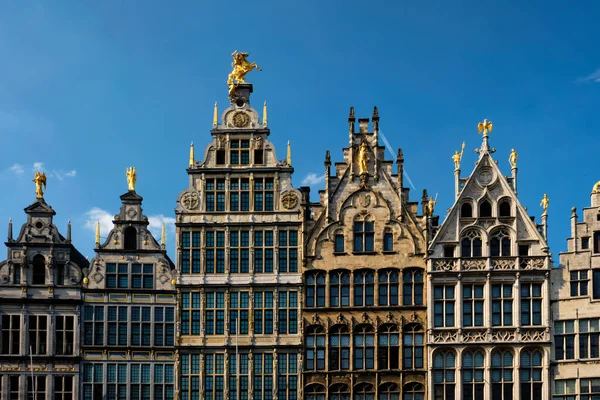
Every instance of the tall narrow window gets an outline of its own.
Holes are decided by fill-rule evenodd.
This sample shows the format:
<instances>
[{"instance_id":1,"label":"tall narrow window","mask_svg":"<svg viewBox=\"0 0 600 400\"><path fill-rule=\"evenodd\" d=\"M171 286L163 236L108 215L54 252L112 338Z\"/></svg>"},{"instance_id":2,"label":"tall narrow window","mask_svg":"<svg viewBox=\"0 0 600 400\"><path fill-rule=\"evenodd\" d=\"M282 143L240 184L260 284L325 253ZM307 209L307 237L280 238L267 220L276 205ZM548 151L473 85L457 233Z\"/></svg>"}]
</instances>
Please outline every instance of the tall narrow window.
<instances>
[{"instance_id":1,"label":"tall narrow window","mask_svg":"<svg viewBox=\"0 0 600 400\"><path fill-rule=\"evenodd\" d=\"M285 354L287 353L278 353L277 374L277 378L278 382L277 386L278 392L278 399L282 399L297 400L298 381L297 354L293 353Z\"/></svg>"},{"instance_id":2,"label":"tall narrow window","mask_svg":"<svg viewBox=\"0 0 600 400\"><path fill-rule=\"evenodd\" d=\"M231 335L240 334L248 334L249 322L249 292L232 292L230 295L230 306L229 304L230 322L229 327Z\"/></svg>"},{"instance_id":3,"label":"tall narrow window","mask_svg":"<svg viewBox=\"0 0 600 400\"><path fill-rule=\"evenodd\" d=\"M154 307L154 346L174 346L174 329L175 325L174 316L174 307Z\"/></svg>"},{"instance_id":4,"label":"tall narrow window","mask_svg":"<svg viewBox=\"0 0 600 400\"><path fill-rule=\"evenodd\" d=\"M136 229L132 226L130 226L125 228L123 235L124 235L124 250L136 250L137 248L137 233Z\"/></svg>"},{"instance_id":5,"label":"tall narrow window","mask_svg":"<svg viewBox=\"0 0 600 400\"><path fill-rule=\"evenodd\" d=\"M383 235L383 251L387 251L389 252L393 251L393 233L390 231L385 231Z\"/></svg>"},{"instance_id":6,"label":"tall narrow window","mask_svg":"<svg viewBox=\"0 0 600 400\"><path fill-rule=\"evenodd\" d=\"M212 178L206 180L206 211L212 212L213 211L225 211L225 178L216 179Z\"/></svg>"},{"instance_id":7,"label":"tall narrow window","mask_svg":"<svg viewBox=\"0 0 600 400\"><path fill-rule=\"evenodd\" d=\"M424 367L424 333L421 326L417 324L412 324L404 328L403 335L403 369L419 369Z\"/></svg>"},{"instance_id":8,"label":"tall narrow window","mask_svg":"<svg viewBox=\"0 0 600 400\"><path fill-rule=\"evenodd\" d=\"M342 234L336 234L335 237L334 252L339 253L343 253L344 251L344 235Z\"/></svg>"},{"instance_id":9,"label":"tall narrow window","mask_svg":"<svg viewBox=\"0 0 600 400\"><path fill-rule=\"evenodd\" d=\"M273 271L274 238L272 230L267 230L263 231L254 231L254 271L257 273L272 273Z\"/></svg>"},{"instance_id":10,"label":"tall narrow window","mask_svg":"<svg viewBox=\"0 0 600 400\"><path fill-rule=\"evenodd\" d=\"M39 254L33 257L32 264L33 268L32 269L32 285L41 285L45 284L46 275L45 258Z\"/></svg>"},{"instance_id":11,"label":"tall narrow window","mask_svg":"<svg viewBox=\"0 0 600 400\"><path fill-rule=\"evenodd\" d=\"M55 355L74 355L74 316L64 316L60 315L55 317L55 336L56 345Z\"/></svg>"},{"instance_id":12,"label":"tall narrow window","mask_svg":"<svg viewBox=\"0 0 600 400\"><path fill-rule=\"evenodd\" d=\"M181 354L181 391L182 399L200 399L200 377L201 373L200 362L200 354ZM205 360L205 367L209 359L208 356ZM214 365L211 365L210 370L214 369ZM214 362L211 357L210 362ZM211 379L211 389L213 382Z\"/></svg>"},{"instance_id":13,"label":"tall narrow window","mask_svg":"<svg viewBox=\"0 0 600 400\"><path fill-rule=\"evenodd\" d=\"M231 400L248 399L248 394L249 384L248 380L249 370L248 354L240 353L236 354L234 353L229 355L229 397Z\"/></svg>"},{"instance_id":14,"label":"tall narrow window","mask_svg":"<svg viewBox=\"0 0 600 400\"><path fill-rule=\"evenodd\" d=\"M463 286L463 326L468 327L478 327L483 326L483 318L484 300L483 291L484 285L474 284L467 284Z\"/></svg>"},{"instance_id":15,"label":"tall narrow window","mask_svg":"<svg viewBox=\"0 0 600 400\"><path fill-rule=\"evenodd\" d=\"M73 388L73 376L67 375L62 375L58 376L54 376L54 400L70 400L74 399Z\"/></svg>"},{"instance_id":16,"label":"tall narrow window","mask_svg":"<svg viewBox=\"0 0 600 400\"><path fill-rule=\"evenodd\" d=\"M99 400L104 398L103 390L104 378L104 364L98 363L85 363L83 366L83 398L87 400Z\"/></svg>"},{"instance_id":17,"label":"tall narrow window","mask_svg":"<svg viewBox=\"0 0 600 400\"><path fill-rule=\"evenodd\" d=\"M11 375L8 377L9 381L9 385L8 389L9 397L10 400L19 400L20 396L20 390L19 385L20 375Z\"/></svg>"},{"instance_id":18,"label":"tall narrow window","mask_svg":"<svg viewBox=\"0 0 600 400\"><path fill-rule=\"evenodd\" d=\"M570 294L572 297L581 296L587 296L588 292L588 270L580 270L578 271L570 271Z\"/></svg>"},{"instance_id":19,"label":"tall narrow window","mask_svg":"<svg viewBox=\"0 0 600 400\"><path fill-rule=\"evenodd\" d=\"M325 274L321 272L311 272L306 274L306 307L325 307Z\"/></svg>"},{"instance_id":20,"label":"tall narrow window","mask_svg":"<svg viewBox=\"0 0 600 400\"><path fill-rule=\"evenodd\" d=\"M513 326L513 305L512 284L492 284L492 326Z\"/></svg>"},{"instance_id":21,"label":"tall narrow window","mask_svg":"<svg viewBox=\"0 0 600 400\"><path fill-rule=\"evenodd\" d=\"M254 211L273 211L274 207L274 189L273 178L255 178L254 183Z\"/></svg>"},{"instance_id":22,"label":"tall narrow window","mask_svg":"<svg viewBox=\"0 0 600 400\"><path fill-rule=\"evenodd\" d=\"M298 311L297 292L293 290L288 291L279 291L279 299L277 307L278 309L278 334L298 334Z\"/></svg>"},{"instance_id":23,"label":"tall narrow window","mask_svg":"<svg viewBox=\"0 0 600 400\"><path fill-rule=\"evenodd\" d=\"M16 355L20 354L20 343L21 319L21 315L2 315L2 354Z\"/></svg>"},{"instance_id":24,"label":"tall narrow window","mask_svg":"<svg viewBox=\"0 0 600 400\"><path fill-rule=\"evenodd\" d=\"M474 230L469 230L463 237L461 241L461 257L482 257L482 240L480 235L478 231Z\"/></svg>"},{"instance_id":25,"label":"tall narrow window","mask_svg":"<svg viewBox=\"0 0 600 400\"><path fill-rule=\"evenodd\" d=\"M295 230L281 230L279 233L279 272L298 272L298 232Z\"/></svg>"},{"instance_id":26,"label":"tall narrow window","mask_svg":"<svg viewBox=\"0 0 600 400\"><path fill-rule=\"evenodd\" d=\"M253 297L254 299L254 334L273 334L273 291L266 291L264 292L255 292Z\"/></svg>"},{"instance_id":27,"label":"tall narrow window","mask_svg":"<svg viewBox=\"0 0 600 400\"><path fill-rule=\"evenodd\" d=\"M400 361L400 337L398 329L395 325L388 324L380 327L379 332L378 364L378 369L380 370L399 369Z\"/></svg>"},{"instance_id":28,"label":"tall narrow window","mask_svg":"<svg viewBox=\"0 0 600 400\"><path fill-rule=\"evenodd\" d=\"M521 353L519 375L520 373L520 394L522 400L542 400L542 362L543 358L542 353L538 350L525 350Z\"/></svg>"},{"instance_id":29,"label":"tall narrow window","mask_svg":"<svg viewBox=\"0 0 600 400\"><path fill-rule=\"evenodd\" d=\"M230 230L230 244L229 248L230 254L229 258L230 270L231 273L249 273L249 250L250 232L247 230Z\"/></svg>"},{"instance_id":30,"label":"tall narrow window","mask_svg":"<svg viewBox=\"0 0 600 400\"><path fill-rule=\"evenodd\" d=\"M28 328L29 332L29 343L32 354L35 355L47 354L47 316L43 315L29 315L29 324Z\"/></svg>"},{"instance_id":31,"label":"tall narrow window","mask_svg":"<svg viewBox=\"0 0 600 400\"><path fill-rule=\"evenodd\" d=\"M205 235L206 247L206 273L225 273L225 231L207 231Z\"/></svg>"},{"instance_id":32,"label":"tall narrow window","mask_svg":"<svg viewBox=\"0 0 600 400\"><path fill-rule=\"evenodd\" d=\"M600 231L596 232L595 231L593 235L594 249L594 253L599 253L600 251Z\"/></svg>"},{"instance_id":33,"label":"tall narrow window","mask_svg":"<svg viewBox=\"0 0 600 400\"><path fill-rule=\"evenodd\" d=\"M422 269L408 269L403 271L403 305L423 305L423 278L424 274Z\"/></svg>"},{"instance_id":34,"label":"tall narrow window","mask_svg":"<svg viewBox=\"0 0 600 400\"><path fill-rule=\"evenodd\" d=\"M556 360L560 360L575 359L575 331L574 329L575 321L572 320L568 321L555 321L555 335L554 339L555 345L555 354Z\"/></svg>"},{"instance_id":35,"label":"tall narrow window","mask_svg":"<svg viewBox=\"0 0 600 400\"><path fill-rule=\"evenodd\" d=\"M329 368L331 371L346 370L350 369L350 335L346 326L337 326L331 329L329 336Z\"/></svg>"},{"instance_id":36,"label":"tall narrow window","mask_svg":"<svg viewBox=\"0 0 600 400\"><path fill-rule=\"evenodd\" d=\"M463 400L484 400L484 354L480 351L466 351L463 355L462 371L463 379Z\"/></svg>"},{"instance_id":37,"label":"tall narrow window","mask_svg":"<svg viewBox=\"0 0 600 400\"><path fill-rule=\"evenodd\" d=\"M105 310L104 306L94 306L86 305L84 308L84 313L83 317L84 323L83 327L84 331L83 340L85 345L104 345L104 340Z\"/></svg>"},{"instance_id":38,"label":"tall narrow window","mask_svg":"<svg viewBox=\"0 0 600 400\"><path fill-rule=\"evenodd\" d=\"M127 397L127 364L120 364L112 363L107 365L107 397L112 399L121 400L125 400ZM149 396L149 385L148 387L147 393ZM145 368L149 369L148 364Z\"/></svg>"},{"instance_id":39,"label":"tall narrow window","mask_svg":"<svg viewBox=\"0 0 600 400\"><path fill-rule=\"evenodd\" d=\"M46 375L38 375L34 376L33 383L31 378L27 380L27 399L38 400L46 400Z\"/></svg>"},{"instance_id":40,"label":"tall narrow window","mask_svg":"<svg viewBox=\"0 0 600 400\"><path fill-rule=\"evenodd\" d=\"M492 353L492 368L491 372L492 386L492 400L513 400L513 385L514 381L513 374L513 353L509 350L497 350Z\"/></svg>"},{"instance_id":41,"label":"tall narrow window","mask_svg":"<svg viewBox=\"0 0 600 400\"><path fill-rule=\"evenodd\" d=\"M374 306L374 272L366 270L368 271L359 271L355 272L354 277L354 306Z\"/></svg>"},{"instance_id":42,"label":"tall narrow window","mask_svg":"<svg viewBox=\"0 0 600 400\"><path fill-rule=\"evenodd\" d=\"M490 256L495 257L507 257L511 255L511 243L510 236L507 231L501 229L492 234L490 242Z\"/></svg>"},{"instance_id":43,"label":"tall narrow window","mask_svg":"<svg viewBox=\"0 0 600 400\"><path fill-rule=\"evenodd\" d=\"M583 319L579 320L579 359L596 359L600 358L600 318L594 318L592 319Z\"/></svg>"},{"instance_id":44,"label":"tall narrow window","mask_svg":"<svg viewBox=\"0 0 600 400\"><path fill-rule=\"evenodd\" d=\"M434 362L433 369L434 393L433 395L436 400L455 400L455 385L456 380L455 376L456 358L454 351L449 351L445 352L439 351L434 355L433 362Z\"/></svg>"},{"instance_id":45,"label":"tall narrow window","mask_svg":"<svg viewBox=\"0 0 600 400\"><path fill-rule=\"evenodd\" d=\"M383 270L378 272L379 278L379 306L395 306L399 304L399 274L398 270L394 269Z\"/></svg>"},{"instance_id":46,"label":"tall narrow window","mask_svg":"<svg viewBox=\"0 0 600 400\"><path fill-rule=\"evenodd\" d=\"M126 346L128 343L128 335L127 326L128 324L127 307L123 306L118 307L116 306L109 306L107 312L108 330L107 328L108 336L108 345L113 345Z\"/></svg>"},{"instance_id":47,"label":"tall narrow window","mask_svg":"<svg viewBox=\"0 0 600 400\"><path fill-rule=\"evenodd\" d=\"M273 355L269 353L265 353L263 354L259 353L254 355L254 399L259 400L268 400L272 399L273 383Z\"/></svg>"},{"instance_id":48,"label":"tall narrow window","mask_svg":"<svg viewBox=\"0 0 600 400\"><path fill-rule=\"evenodd\" d=\"M502 217L509 217L511 214L511 206L510 201L506 200L500 203L499 210L499 216Z\"/></svg>"},{"instance_id":49,"label":"tall narrow window","mask_svg":"<svg viewBox=\"0 0 600 400\"><path fill-rule=\"evenodd\" d=\"M485 200L480 204L479 209L479 217L492 217L492 208L490 202L486 200Z\"/></svg>"},{"instance_id":50,"label":"tall narrow window","mask_svg":"<svg viewBox=\"0 0 600 400\"><path fill-rule=\"evenodd\" d=\"M326 349L325 338L325 333L322 326L315 325L308 327L305 339L305 367L307 371L320 371L325 369L325 353Z\"/></svg>"},{"instance_id":51,"label":"tall narrow window","mask_svg":"<svg viewBox=\"0 0 600 400\"><path fill-rule=\"evenodd\" d=\"M13 267L13 283L18 285L19 284L21 283L21 265L17 264L14 264Z\"/></svg>"},{"instance_id":52,"label":"tall narrow window","mask_svg":"<svg viewBox=\"0 0 600 400\"><path fill-rule=\"evenodd\" d=\"M365 220L363 221L354 221L354 252L374 252L374 223L371 221Z\"/></svg>"},{"instance_id":53,"label":"tall narrow window","mask_svg":"<svg viewBox=\"0 0 600 400\"><path fill-rule=\"evenodd\" d=\"M200 265L201 259L200 260L201 250L201 232L197 231L190 232L182 232L181 237L182 257L181 272L184 274L199 274L201 271Z\"/></svg>"},{"instance_id":54,"label":"tall narrow window","mask_svg":"<svg viewBox=\"0 0 600 400\"><path fill-rule=\"evenodd\" d=\"M596 299L600 299L600 269L593 269L592 271L593 285L593 298Z\"/></svg>"},{"instance_id":55,"label":"tall narrow window","mask_svg":"<svg viewBox=\"0 0 600 400\"><path fill-rule=\"evenodd\" d=\"M542 285L537 283L521 283L521 322L523 326L542 325L542 296L541 291Z\"/></svg>"},{"instance_id":56,"label":"tall narrow window","mask_svg":"<svg viewBox=\"0 0 600 400\"><path fill-rule=\"evenodd\" d=\"M182 302L181 303L181 335L200 335L200 292L183 292L181 295Z\"/></svg>"},{"instance_id":57,"label":"tall narrow window","mask_svg":"<svg viewBox=\"0 0 600 400\"><path fill-rule=\"evenodd\" d=\"M354 369L374 369L374 359L375 355L374 338L373 327L366 325L359 325L354 332Z\"/></svg>"},{"instance_id":58,"label":"tall narrow window","mask_svg":"<svg viewBox=\"0 0 600 400\"><path fill-rule=\"evenodd\" d=\"M153 384L154 392L154 399L161 400L165 400L174 398L174 364L154 364L154 379L152 380Z\"/></svg>"},{"instance_id":59,"label":"tall narrow window","mask_svg":"<svg viewBox=\"0 0 600 400\"><path fill-rule=\"evenodd\" d=\"M249 179L245 178L232 178L230 181L230 211L249 211L250 197L250 188Z\"/></svg>"},{"instance_id":60,"label":"tall narrow window","mask_svg":"<svg viewBox=\"0 0 600 400\"><path fill-rule=\"evenodd\" d=\"M461 215L460 213L461 218L472 218L472 207L470 203L463 203L461 207Z\"/></svg>"},{"instance_id":61,"label":"tall narrow window","mask_svg":"<svg viewBox=\"0 0 600 400\"><path fill-rule=\"evenodd\" d=\"M350 304L350 272L341 270L343 271L332 271L330 274L330 307L349 306Z\"/></svg>"},{"instance_id":62,"label":"tall narrow window","mask_svg":"<svg viewBox=\"0 0 600 400\"><path fill-rule=\"evenodd\" d=\"M210 292L206 294L205 326L206 335L222 335L224 332L224 292Z\"/></svg>"},{"instance_id":63,"label":"tall narrow window","mask_svg":"<svg viewBox=\"0 0 600 400\"><path fill-rule=\"evenodd\" d=\"M210 400L223 399L224 393L224 354L205 354L205 374L204 379L205 399ZM198 397L192 397L193 399Z\"/></svg>"},{"instance_id":64,"label":"tall narrow window","mask_svg":"<svg viewBox=\"0 0 600 400\"><path fill-rule=\"evenodd\" d=\"M151 346L152 320L152 307L139 307L131 307L130 329L130 338L132 346ZM189 319L186 318L186 334L189 334ZM186 307L189 307L189 293L185 293L188 297ZM182 311L182 315L183 315L190 311Z\"/></svg>"},{"instance_id":65,"label":"tall narrow window","mask_svg":"<svg viewBox=\"0 0 600 400\"><path fill-rule=\"evenodd\" d=\"M441 285L438 286L434 286L434 327L455 327L455 287L450 285L445 286Z\"/></svg>"}]
</instances>

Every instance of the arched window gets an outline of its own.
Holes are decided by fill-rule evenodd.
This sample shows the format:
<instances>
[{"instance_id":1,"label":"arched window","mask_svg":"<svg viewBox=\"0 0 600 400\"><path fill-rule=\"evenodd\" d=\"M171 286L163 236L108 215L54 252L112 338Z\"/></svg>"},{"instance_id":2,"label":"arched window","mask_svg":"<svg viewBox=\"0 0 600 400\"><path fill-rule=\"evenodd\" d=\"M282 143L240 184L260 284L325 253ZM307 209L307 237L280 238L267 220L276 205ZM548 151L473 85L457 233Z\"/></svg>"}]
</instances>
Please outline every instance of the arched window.
<instances>
[{"instance_id":1,"label":"arched window","mask_svg":"<svg viewBox=\"0 0 600 400\"><path fill-rule=\"evenodd\" d=\"M373 385L372 385L368 383L359 383L359 384L355 386L354 393L354 400L374 400L375 398L375 393Z\"/></svg>"},{"instance_id":2,"label":"arched window","mask_svg":"<svg viewBox=\"0 0 600 400\"><path fill-rule=\"evenodd\" d=\"M424 367L424 333L422 327L418 324L409 324L403 331L403 369L419 369Z\"/></svg>"},{"instance_id":3,"label":"arched window","mask_svg":"<svg viewBox=\"0 0 600 400\"><path fill-rule=\"evenodd\" d=\"M32 262L32 285L41 285L45 284L46 276L46 271L45 260L44 256L39 254L34 256Z\"/></svg>"},{"instance_id":4,"label":"arched window","mask_svg":"<svg viewBox=\"0 0 600 400\"><path fill-rule=\"evenodd\" d=\"M136 250L137 248L137 232L135 228L131 226L128 227L124 229L124 250Z\"/></svg>"},{"instance_id":5,"label":"arched window","mask_svg":"<svg viewBox=\"0 0 600 400\"><path fill-rule=\"evenodd\" d=\"M325 370L325 353L326 349L324 328L319 325L314 325L307 328L305 340L306 345L305 350L306 351L305 364L306 370L311 371Z\"/></svg>"},{"instance_id":6,"label":"arched window","mask_svg":"<svg viewBox=\"0 0 600 400\"><path fill-rule=\"evenodd\" d=\"M329 336L329 369L333 371L338 370L348 370L350 367L350 336L347 326L341 325L331 328Z\"/></svg>"},{"instance_id":7,"label":"arched window","mask_svg":"<svg viewBox=\"0 0 600 400\"><path fill-rule=\"evenodd\" d=\"M330 307L346 306L350 306L350 273L347 271L339 270L330 272Z\"/></svg>"},{"instance_id":8,"label":"arched window","mask_svg":"<svg viewBox=\"0 0 600 400\"><path fill-rule=\"evenodd\" d=\"M350 400L350 392L348 386L344 384L335 384L330 387L329 394L329 399L332 400Z\"/></svg>"},{"instance_id":9,"label":"arched window","mask_svg":"<svg viewBox=\"0 0 600 400\"><path fill-rule=\"evenodd\" d=\"M311 384L305 388L305 400L325 400L326 392L325 387L321 385L317 384Z\"/></svg>"},{"instance_id":10,"label":"arched window","mask_svg":"<svg viewBox=\"0 0 600 400\"><path fill-rule=\"evenodd\" d=\"M422 384L415 382L404 385L404 391L403 400L424 400L424 391L425 393L424 387ZM383 398L387 400L387 396Z\"/></svg>"},{"instance_id":11,"label":"arched window","mask_svg":"<svg viewBox=\"0 0 600 400\"><path fill-rule=\"evenodd\" d=\"M423 276L424 278L423 270L419 268L409 269L403 271L403 305L423 305Z\"/></svg>"},{"instance_id":12,"label":"arched window","mask_svg":"<svg viewBox=\"0 0 600 400\"><path fill-rule=\"evenodd\" d=\"M465 233L461 241L461 257L482 257L482 241L480 233L476 230L470 230L466 233Z\"/></svg>"},{"instance_id":13,"label":"arched window","mask_svg":"<svg viewBox=\"0 0 600 400\"><path fill-rule=\"evenodd\" d=\"M495 257L507 257L511 255L511 245L510 234L504 229L499 229L491 235L490 246L490 256Z\"/></svg>"},{"instance_id":14,"label":"arched window","mask_svg":"<svg viewBox=\"0 0 600 400\"><path fill-rule=\"evenodd\" d=\"M513 400L513 355L511 351L507 350L495 350L492 354L492 368L491 372L492 388L492 400Z\"/></svg>"},{"instance_id":15,"label":"arched window","mask_svg":"<svg viewBox=\"0 0 600 400\"><path fill-rule=\"evenodd\" d=\"M368 325L360 325L355 329L354 336L354 369L374 369L374 355L375 351L374 342L374 335L372 326Z\"/></svg>"},{"instance_id":16,"label":"arched window","mask_svg":"<svg viewBox=\"0 0 600 400\"><path fill-rule=\"evenodd\" d=\"M378 272L379 278L379 306L395 306L399 304L399 274L398 270L394 269L390 269L384 270Z\"/></svg>"},{"instance_id":17,"label":"arched window","mask_svg":"<svg viewBox=\"0 0 600 400\"><path fill-rule=\"evenodd\" d=\"M354 306L374 306L374 273L369 270L355 272L354 277Z\"/></svg>"},{"instance_id":18,"label":"arched window","mask_svg":"<svg viewBox=\"0 0 600 400\"><path fill-rule=\"evenodd\" d=\"M463 379L463 400L484 400L484 353L481 351L467 351L463 353L462 373Z\"/></svg>"},{"instance_id":19,"label":"arched window","mask_svg":"<svg viewBox=\"0 0 600 400\"><path fill-rule=\"evenodd\" d=\"M379 338L378 361L378 370L399 369L400 348L398 328L394 324L386 324L379 329Z\"/></svg>"},{"instance_id":20,"label":"arched window","mask_svg":"<svg viewBox=\"0 0 600 400\"><path fill-rule=\"evenodd\" d=\"M391 229L390 228L386 228L383 234L383 251L393 251L393 234Z\"/></svg>"},{"instance_id":21,"label":"arched window","mask_svg":"<svg viewBox=\"0 0 600 400\"><path fill-rule=\"evenodd\" d=\"M394 383L388 382L389 383L384 383L379 386L379 395L378 400L400 400L400 393L398 385Z\"/></svg>"},{"instance_id":22,"label":"arched window","mask_svg":"<svg viewBox=\"0 0 600 400\"><path fill-rule=\"evenodd\" d=\"M492 217L492 208L490 202L487 200L485 200L479 204L479 217Z\"/></svg>"},{"instance_id":23,"label":"arched window","mask_svg":"<svg viewBox=\"0 0 600 400\"><path fill-rule=\"evenodd\" d=\"M499 208L499 216L502 217L510 217L511 215L511 204L509 200L505 200L500 203Z\"/></svg>"},{"instance_id":24,"label":"arched window","mask_svg":"<svg viewBox=\"0 0 600 400\"><path fill-rule=\"evenodd\" d=\"M525 350L521 353L520 362L520 395L522 400L542 400L542 363L543 357L541 351L537 350Z\"/></svg>"},{"instance_id":25,"label":"arched window","mask_svg":"<svg viewBox=\"0 0 600 400\"><path fill-rule=\"evenodd\" d=\"M461 218L472 218L472 207L471 203L466 202L462 204L461 209L461 215L460 213Z\"/></svg>"},{"instance_id":26,"label":"arched window","mask_svg":"<svg viewBox=\"0 0 600 400\"><path fill-rule=\"evenodd\" d=\"M309 272L306 276L306 307L325 307L325 274L322 272Z\"/></svg>"},{"instance_id":27,"label":"arched window","mask_svg":"<svg viewBox=\"0 0 600 400\"><path fill-rule=\"evenodd\" d=\"M435 354L433 360L434 364L433 369L434 393L433 397L437 400L455 400L455 385L456 377L455 379L456 357L454 351L450 351L444 352L440 351Z\"/></svg>"},{"instance_id":28,"label":"arched window","mask_svg":"<svg viewBox=\"0 0 600 400\"><path fill-rule=\"evenodd\" d=\"M354 252L374 252L374 223L367 218L363 220L354 222Z\"/></svg>"}]
</instances>

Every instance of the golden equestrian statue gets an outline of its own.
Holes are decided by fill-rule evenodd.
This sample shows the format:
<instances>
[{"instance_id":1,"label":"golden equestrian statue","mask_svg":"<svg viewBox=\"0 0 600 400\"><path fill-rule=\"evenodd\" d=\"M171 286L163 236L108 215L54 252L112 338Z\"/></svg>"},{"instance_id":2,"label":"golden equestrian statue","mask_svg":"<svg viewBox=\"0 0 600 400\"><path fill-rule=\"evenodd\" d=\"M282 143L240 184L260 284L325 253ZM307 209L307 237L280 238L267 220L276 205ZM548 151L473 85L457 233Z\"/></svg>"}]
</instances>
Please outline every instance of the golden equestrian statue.
<instances>
[{"instance_id":1,"label":"golden equestrian statue","mask_svg":"<svg viewBox=\"0 0 600 400\"><path fill-rule=\"evenodd\" d=\"M41 199L42 197L43 199L43 195L42 184L44 189L46 189L46 177L45 173L40 173L39 171L35 173L35 176L33 182L35 183L36 187L36 197Z\"/></svg>"},{"instance_id":2,"label":"golden equestrian statue","mask_svg":"<svg viewBox=\"0 0 600 400\"><path fill-rule=\"evenodd\" d=\"M364 140L359 147L358 154L359 175L368 174L369 172L368 167L368 163L370 159L368 154L369 150L367 143Z\"/></svg>"},{"instance_id":3,"label":"golden equestrian statue","mask_svg":"<svg viewBox=\"0 0 600 400\"><path fill-rule=\"evenodd\" d=\"M547 196L547 194L544 194L543 198L541 201L540 206L544 207L543 208L543 214L546 214L549 203L550 202Z\"/></svg>"},{"instance_id":4,"label":"golden equestrian statue","mask_svg":"<svg viewBox=\"0 0 600 400\"><path fill-rule=\"evenodd\" d=\"M512 168L516 168L517 164L518 153L516 152L514 148L512 148L509 158L509 162Z\"/></svg>"},{"instance_id":5,"label":"golden equestrian statue","mask_svg":"<svg viewBox=\"0 0 600 400\"><path fill-rule=\"evenodd\" d=\"M228 76L228 82L229 93L230 99L234 94L234 90L237 85L241 83L245 83L245 75L249 73L251 70L256 69L262 72L262 70L255 62L251 63L246 59L249 54L244 52L238 53L236 49L232 54L233 60L232 64L233 70Z\"/></svg>"},{"instance_id":6,"label":"golden equestrian statue","mask_svg":"<svg viewBox=\"0 0 600 400\"><path fill-rule=\"evenodd\" d=\"M126 170L127 181L128 185L128 190L131 191L135 191L136 177L136 171L135 167L131 167Z\"/></svg>"},{"instance_id":7,"label":"golden equestrian statue","mask_svg":"<svg viewBox=\"0 0 600 400\"><path fill-rule=\"evenodd\" d=\"M486 138L488 137L488 132L492 132L492 123L491 121L487 121L487 119L484 119L484 121L479 123L478 126L478 133L483 133L483 137Z\"/></svg>"},{"instance_id":8,"label":"golden equestrian statue","mask_svg":"<svg viewBox=\"0 0 600 400\"><path fill-rule=\"evenodd\" d=\"M455 167L455 169L460 169L460 165L463 154L464 153L465 143L463 142L460 154L457 149L452 157Z\"/></svg>"},{"instance_id":9,"label":"golden equestrian statue","mask_svg":"<svg viewBox=\"0 0 600 400\"><path fill-rule=\"evenodd\" d=\"M596 194L600 193L600 181L598 181L593 187L592 194Z\"/></svg>"}]
</instances>

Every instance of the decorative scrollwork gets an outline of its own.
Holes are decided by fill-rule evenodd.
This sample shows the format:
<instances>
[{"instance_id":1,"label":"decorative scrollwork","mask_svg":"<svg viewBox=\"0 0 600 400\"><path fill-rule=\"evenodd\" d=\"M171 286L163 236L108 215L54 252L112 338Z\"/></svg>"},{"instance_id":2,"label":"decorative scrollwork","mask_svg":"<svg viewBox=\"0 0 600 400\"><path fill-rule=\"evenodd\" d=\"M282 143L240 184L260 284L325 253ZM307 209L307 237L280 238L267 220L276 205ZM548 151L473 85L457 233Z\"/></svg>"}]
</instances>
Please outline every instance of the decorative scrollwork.
<instances>
[{"instance_id":1,"label":"decorative scrollwork","mask_svg":"<svg viewBox=\"0 0 600 400\"><path fill-rule=\"evenodd\" d=\"M487 339L487 331L484 329L477 329L473 330L463 330L462 334L462 338L463 342L479 342L486 341Z\"/></svg>"},{"instance_id":2,"label":"decorative scrollwork","mask_svg":"<svg viewBox=\"0 0 600 400\"><path fill-rule=\"evenodd\" d=\"M181 203L184 208L188 210L196 210L199 206L199 196L197 192L188 192L183 195L181 199Z\"/></svg>"},{"instance_id":3,"label":"decorative scrollwork","mask_svg":"<svg viewBox=\"0 0 600 400\"><path fill-rule=\"evenodd\" d=\"M483 259L463 259L462 262L462 269L465 271L480 270L484 270L486 267L486 261Z\"/></svg>"},{"instance_id":4,"label":"decorative scrollwork","mask_svg":"<svg viewBox=\"0 0 600 400\"><path fill-rule=\"evenodd\" d=\"M440 259L438 260L434 260L433 266L433 270L436 271L453 271L457 270L457 263L456 259Z\"/></svg>"},{"instance_id":5,"label":"decorative scrollwork","mask_svg":"<svg viewBox=\"0 0 600 400\"><path fill-rule=\"evenodd\" d=\"M458 331L456 330L448 330L450 331L446 331L436 332L432 334L432 339L433 343L440 343L457 342L458 340Z\"/></svg>"},{"instance_id":6,"label":"decorative scrollwork","mask_svg":"<svg viewBox=\"0 0 600 400\"><path fill-rule=\"evenodd\" d=\"M515 269L516 265L516 262L514 258L493 258L492 261L492 269L499 270L511 270Z\"/></svg>"},{"instance_id":7,"label":"decorative scrollwork","mask_svg":"<svg viewBox=\"0 0 600 400\"><path fill-rule=\"evenodd\" d=\"M492 333L492 341L495 342L503 342L514 341L516 336L515 330L511 330L503 329L501 330L494 330Z\"/></svg>"}]
</instances>

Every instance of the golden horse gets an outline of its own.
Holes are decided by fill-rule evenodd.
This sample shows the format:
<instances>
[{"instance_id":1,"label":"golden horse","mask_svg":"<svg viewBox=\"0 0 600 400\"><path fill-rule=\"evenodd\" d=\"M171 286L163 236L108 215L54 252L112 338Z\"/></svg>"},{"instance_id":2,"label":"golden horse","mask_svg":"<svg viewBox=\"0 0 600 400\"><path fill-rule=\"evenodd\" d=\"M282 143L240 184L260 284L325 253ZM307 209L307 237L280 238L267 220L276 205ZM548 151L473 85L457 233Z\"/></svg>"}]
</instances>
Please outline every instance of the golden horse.
<instances>
[{"instance_id":1,"label":"golden horse","mask_svg":"<svg viewBox=\"0 0 600 400\"><path fill-rule=\"evenodd\" d=\"M232 55L234 60L232 63L233 71L228 75L228 79L229 95L232 96L234 94L234 90L237 85L241 83L245 83L245 75L249 73L251 70L256 69L262 72L262 69L254 62L250 63L246 58L248 57L248 53L238 53L236 49Z\"/></svg>"}]
</instances>

